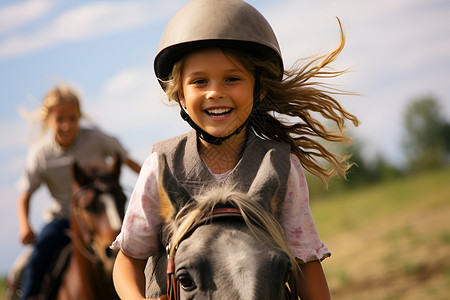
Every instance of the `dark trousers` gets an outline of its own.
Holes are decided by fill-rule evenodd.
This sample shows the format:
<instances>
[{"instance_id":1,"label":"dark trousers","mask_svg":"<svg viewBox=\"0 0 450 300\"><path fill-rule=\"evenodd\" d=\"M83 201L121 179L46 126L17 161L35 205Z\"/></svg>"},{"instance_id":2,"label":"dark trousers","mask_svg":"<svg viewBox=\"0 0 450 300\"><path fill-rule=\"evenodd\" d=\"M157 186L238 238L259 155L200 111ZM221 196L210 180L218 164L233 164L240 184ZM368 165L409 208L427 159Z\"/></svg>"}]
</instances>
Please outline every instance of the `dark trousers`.
<instances>
[{"instance_id":1,"label":"dark trousers","mask_svg":"<svg viewBox=\"0 0 450 300\"><path fill-rule=\"evenodd\" d=\"M40 292L41 285L45 274L54 256L59 253L62 248L70 242L70 238L65 234L65 230L69 228L69 221L64 219L56 219L45 225L37 239L29 261L24 271L24 275L22 284L23 288L23 295L20 299L25 299L28 297L36 295Z\"/></svg>"}]
</instances>

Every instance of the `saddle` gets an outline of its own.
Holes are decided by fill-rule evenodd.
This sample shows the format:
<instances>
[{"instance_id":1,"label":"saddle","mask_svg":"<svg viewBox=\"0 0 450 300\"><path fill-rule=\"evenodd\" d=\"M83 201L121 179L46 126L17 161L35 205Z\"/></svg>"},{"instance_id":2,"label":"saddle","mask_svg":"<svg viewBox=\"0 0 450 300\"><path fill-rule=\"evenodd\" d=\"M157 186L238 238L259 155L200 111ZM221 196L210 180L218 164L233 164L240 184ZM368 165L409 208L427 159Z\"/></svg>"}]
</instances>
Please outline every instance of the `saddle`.
<instances>
[{"instance_id":1,"label":"saddle","mask_svg":"<svg viewBox=\"0 0 450 300\"><path fill-rule=\"evenodd\" d=\"M74 248L71 243L70 243L61 250L52 260L49 267L44 276L39 299L51 300L56 298L61 282L62 276L67 267ZM22 282L24 270L30 256L32 247L29 247L20 255L8 276L6 284L8 289L7 299L12 300L17 300L23 295L22 286Z\"/></svg>"},{"instance_id":2,"label":"saddle","mask_svg":"<svg viewBox=\"0 0 450 300\"><path fill-rule=\"evenodd\" d=\"M67 267L73 252L73 247L72 243L67 244L55 258L49 269L44 276L41 291L42 298L46 300L56 299L57 295L61 282L63 274Z\"/></svg>"}]
</instances>

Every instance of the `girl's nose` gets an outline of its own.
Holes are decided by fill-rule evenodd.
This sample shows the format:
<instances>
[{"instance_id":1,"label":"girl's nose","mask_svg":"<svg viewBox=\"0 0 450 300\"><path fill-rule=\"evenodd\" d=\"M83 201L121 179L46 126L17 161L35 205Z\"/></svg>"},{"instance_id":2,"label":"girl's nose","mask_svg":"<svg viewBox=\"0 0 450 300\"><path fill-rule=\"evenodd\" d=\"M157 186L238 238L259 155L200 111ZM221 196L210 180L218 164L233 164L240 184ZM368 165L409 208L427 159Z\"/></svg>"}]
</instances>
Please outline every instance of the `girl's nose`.
<instances>
[{"instance_id":1,"label":"girl's nose","mask_svg":"<svg viewBox=\"0 0 450 300\"><path fill-rule=\"evenodd\" d=\"M224 93L222 85L219 83L210 82L210 87L208 90L207 95L207 99L212 100L220 99L224 97Z\"/></svg>"},{"instance_id":2,"label":"girl's nose","mask_svg":"<svg viewBox=\"0 0 450 300\"><path fill-rule=\"evenodd\" d=\"M63 121L65 122L62 122L60 127L63 131L67 131L71 129L71 122L67 121Z\"/></svg>"}]
</instances>

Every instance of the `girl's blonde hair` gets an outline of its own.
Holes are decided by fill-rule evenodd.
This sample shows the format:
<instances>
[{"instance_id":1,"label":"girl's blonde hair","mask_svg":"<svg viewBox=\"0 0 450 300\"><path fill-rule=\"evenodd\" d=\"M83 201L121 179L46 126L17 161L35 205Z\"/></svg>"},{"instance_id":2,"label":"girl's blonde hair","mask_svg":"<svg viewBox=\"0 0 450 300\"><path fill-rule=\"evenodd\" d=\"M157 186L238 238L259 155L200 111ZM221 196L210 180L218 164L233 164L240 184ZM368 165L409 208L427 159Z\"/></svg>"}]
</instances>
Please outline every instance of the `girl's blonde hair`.
<instances>
[{"instance_id":1,"label":"girl's blonde hair","mask_svg":"<svg viewBox=\"0 0 450 300\"><path fill-rule=\"evenodd\" d=\"M64 84L60 84L60 85L56 87L51 89L46 93L44 97L41 105L36 112L30 112L24 109L20 110L21 114L29 121L39 121L41 124L40 136L44 136L47 131L48 127L47 122L46 122L51 111L53 107L59 104L64 103L69 103L75 105L80 117L83 117L81 110L79 98L75 91Z\"/></svg>"},{"instance_id":2,"label":"girl's blonde hair","mask_svg":"<svg viewBox=\"0 0 450 300\"><path fill-rule=\"evenodd\" d=\"M265 98L255 107L249 119L248 125L255 133L263 138L284 142L290 144L291 150L299 159L305 169L320 179L326 187L330 178L338 174L346 177L346 172L352 165L347 161L350 156L341 156L331 152L324 147L317 138L332 142L350 142L351 140L345 133L345 120L351 121L355 127L359 124L358 118L345 110L334 97L338 95L355 95L355 93L339 90L315 79L332 78L337 77L347 72L347 70L334 70L330 66L342 51L345 44L345 36L341 24L338 19L340 30L340 44L336 49L326 55L316 57L308 61L299 59L290 70L284 71L284 78L280 81L278 76L279 72L279 65L270 57L263 59L253 56L249 53L233 49L225 48L221 50L226 54L233 56L248 70L254 73L256 69L260 70L261 91L265 94ZM182 59L174 65L171 75L166 83L166 91L169 101L177 101L181 83L181 79L184 61ZM337 130L330 129L311 114L320 114L325 120L329 120L337 125ZM323 159L331 166L329 168L322 165Z\"/></svg>"}]
</instances>

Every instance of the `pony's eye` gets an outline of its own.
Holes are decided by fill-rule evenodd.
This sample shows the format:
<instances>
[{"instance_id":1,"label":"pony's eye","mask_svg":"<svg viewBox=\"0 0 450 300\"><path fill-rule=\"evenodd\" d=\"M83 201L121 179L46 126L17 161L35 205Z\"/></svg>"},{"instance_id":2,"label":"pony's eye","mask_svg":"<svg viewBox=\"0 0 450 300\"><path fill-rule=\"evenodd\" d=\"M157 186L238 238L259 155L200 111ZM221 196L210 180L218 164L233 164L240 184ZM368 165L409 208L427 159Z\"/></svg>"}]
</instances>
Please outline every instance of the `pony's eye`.
<instances>
[{"instance_id":1,"label":"pony's eye","mask_svg":"<svg viewBox=\"0 0 450 300\"><path fill-rule=\"evenodd\" d=\"M177 279L181 286L183 290L190 291L194 290L196 287L195 283L189 274L184 273L179 275L178 275Z\"/></svg>"}]
</instances>

